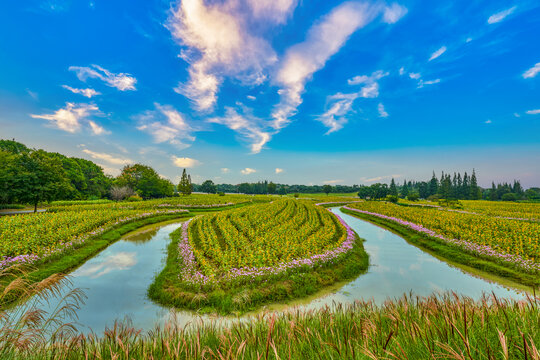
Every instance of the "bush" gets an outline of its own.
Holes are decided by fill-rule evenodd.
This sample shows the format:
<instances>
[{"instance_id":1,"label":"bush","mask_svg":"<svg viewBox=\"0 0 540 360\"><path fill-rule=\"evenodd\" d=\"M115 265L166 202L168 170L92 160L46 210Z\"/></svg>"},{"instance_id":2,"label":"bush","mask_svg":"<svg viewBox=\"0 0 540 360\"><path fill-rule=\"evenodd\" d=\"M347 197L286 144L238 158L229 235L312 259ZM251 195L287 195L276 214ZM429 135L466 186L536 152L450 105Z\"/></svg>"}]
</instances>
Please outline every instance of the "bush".
<instances>
[{"instance_id":1,"label":"bush","mask_svg":"<svg viewBox=\"0 0 540 360\"><path fill-rule=\"evenodd\" d=\"M398 196L392 195L387 195L386 197L386 201L394 203L397 203L399 199Z\"/></svg>"},{"instance_id":2,"label":"bush","mask_svg":"<svg viewBox=\"0 0 540 360\"><path fill-rule=\"evenodd\" d=\"M504 201L516 201L517 199L517 198L516 194L512 193L505 193L507 194L503 194L502 199Z\"/></svg>"},{"instance_id":3,"label":"bush","mask_svg":"<svg viewBox=\"0 0 540 360\"><path fill-rule=\"evenodd\" d=\"M415 201L419 200L419 194L417 193L410 193L407 197L408 200L411 201Z\"/></svg>"},{"instance_id":4,"label":"bush","mask_svg":"<svg viewBox=\"0 0 540 360\"><path fill-rule=\"evenodd\" d=\"M296 192L293 196L296 198L300 197L299 196L298 192L297 194Z\"/></svg>"},{"instance_id":5,"label":"bush","mask_svg":"<svg viewBox=\"0 0 540 360\"><path fill-rule=\"evenodd\" d=\"M225 193L223 192L219 192L218 195L221 196L225 196Z\"/></svg>"},{"instance_id":6,"label":"bush","mask_svg":"<svg viewBox=\"0 0 540 360\"><path fill-rule=\"evenodd\" d=\"M138 201L142 201L143 199L138 195L134 195L127 198L127 201L132 202Z\"/></svg>"},{"instance_id":7,"label":"bush","mask_svg":"<svg viewBox=\"0 0 540 360\"><path fill-rule=\"evenodd\" d=\"M428 196L427 200L432 201L438 201L440 198L438 194L434 194L436 195L432 195Z\"/></svg>"}]
</instances>

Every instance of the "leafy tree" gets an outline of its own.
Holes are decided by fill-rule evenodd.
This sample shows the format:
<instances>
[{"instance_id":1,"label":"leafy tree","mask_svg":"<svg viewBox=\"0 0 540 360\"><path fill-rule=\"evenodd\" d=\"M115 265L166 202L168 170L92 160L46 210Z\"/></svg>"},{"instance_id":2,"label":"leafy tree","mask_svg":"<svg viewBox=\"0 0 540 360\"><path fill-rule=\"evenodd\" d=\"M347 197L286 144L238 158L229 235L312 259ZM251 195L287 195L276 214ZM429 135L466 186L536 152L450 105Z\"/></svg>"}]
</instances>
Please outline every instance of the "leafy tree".
<instances>
[{"instance_id":1,"label":"leafy tree","mask_svg":"<svg viewBox=\"0 0 540 360\"><path fill-rule=\"evenodd\" d=\"M407 197L409 193L409 187L406 180L404 183L401 189L401 194L402 198L407 198Z\"/></svg>"},{"instance_id":2,"label":"leafy tree","mask_svg":"<svg viewBox=\"0 0 540 360\"><path fill-rule=\"evenodd\" d=\"M395 183L394 178L392 178L389 190L389 194L396 197L398 196L398 191Z\"/></svg>"},{"instance_id":3,"label":"leafy tree","mask_svg":"<svg viewBox=\"0 0 540 360\"><path fill-rule=\"evenodd\" d=\"M434 171L431 179L429 183L429 195L434 195L438 193L438 183L437 176L436 178Z\"/></svg>"},{"instance_id":4,"label":"leafy tree","mask_svg":"<svg viewBox=\"0 0 540 360\"><path fill-rule=\"evenodd\" d=\"M30 203L34 205L34 212L36 212L38 203L44 201L50 201L62 196L69 186L68 180L65 176L61 163L56 159L50 156L44 150L39 150L29 153L22 153L16 160L18 163L18 171L13 180L13 192L18 201L25 203Z\"/></svg>"},{"instance_id":5,"label":"leafy tree","mask_svg":"<svg viewBox=\"0 0 540 360\"><path fill-rule=\"evenodd\" d=\"M420 197L418 193L414 192L411 192L407 197L408 200L413 201L417 201L419 198Z\"/></svg>"},{"instance_id":6,"label":"leafy tree","mask_svg":"<svg viewBox=\"0 0 540 360\"><path fill-rule=\"evenodd\" d=\"M267 189L269 194L275 194L276 192L277 185L275 183L271 182L269 183L268 184Z\"/></svg>"},{"instance_id":7,"label":"leafy tree","mask_svg":"<svg viewBox=\"0 0 540 360\"><path fill-rule=\"evenodd\" d=\"M154 169L148 166L140 164L133 165L127 165L123 168L121 173L115 182L115 185L120 186L127 186L136 191L142 198L156 198L168 196L172 196L174 191L174 185L168 180L161 178Z\"/></svg>"},{"instance_id":8,"label":"leafy tree","mask_svg":"<svg viewBox=\"0 0 540 360\"><path fill-rule=\"evenodd\" d=\"M325 184L323 187L323 191L327 196L331 191L332 193L332 186L328 184Z\"/></svg>"},{"instance_id":9,"label":"leafy tree","mask_svg":"<svg viewBox=\"0 0 540 360\"><path fill-rule=\"evenodd\" d=\"M490 200L494 201L498 199L497 193L497 189L494 182L492 182L492 185L491 190L489 196L490 196Z\"/></svg>"},{"instance_id":10,"label":"leafy tree","mask_svg":"<svg viewBox=\"0 0 540 360\"><path fill-rule=\"evenodd\" d=\"M178 186L178 191L182 193L184 195L190 195L192 191L192 186L189 175L186 173L186 169L183 169L182 177Z\"/></svg>"},{"instance_id":11,"label":"leafy tree","mask_svg":"<svg viewBox=\"0 0 540 360\"><path fill-rule=\"evenodd\" d=\"M123 200L130 197L135 195L135 192L128 186L112 186L110 190L110 195L112 200L118 201Z\"/></svg>"},{"instance_id":12,"label":"leafy tree","mask_svg":"<svg viewBox=\"0 0 540 360\"><path fill-rule=\"evenodd\" d=\"M441 178L441 185L439 191L440 194L442 198L447 200L448 201L451 197L451 182L450 175L446 175L442 180Z\"/></svg>"},{"instance_id":13,"label":"leafy tree","mask_svg":"<svg viewBox=\"0 0 540 360\"><path fill-rule=\"evenodd\" d=\"M247 194L251 193L251 185L248 183L241 183L238 187L238 192L240 193Z\"/></svg>"},{"instance_id":14,"label":"leafy tree","mask_svg":"<svg viewBox=\"0 0 540 360\"><path fill-rule=\"evenodd\" d=\"M279 191L278 189L278 194L281 195L285 195L287 194L287 190L285 186L280 186Z\"/></svg>"},{"instance_id":15,"label":"leafy tree","mask_svg":"<svg viewBox=\"0 0 540 360\"><path fill-rule=\"evenodd\" d=\"M517 198L516 194L512 193L506 193L502 196L502 200L505 201L516 201L517 199Z\"/></svg>"},{"instance_id":16,"label":"leafy tree","mask_svg":"<svg viewBox=\"0 0 540 360\"><path fill-rule=\"evenodd\" d=\"M215 194L217 190L217 189L213 181L211 180L207 180L203 182L199 188L200 191L202 192Z\"/></svg>"},{"instance_id":17,"label":"leafy tree","mask_svg":"<svg viewBox=\"0 0 540 360\"><path fill-rule=\"evenodd\" d=\"M429 185L427 182L421 182L418 187L418 193L420 197L421 198L426 199L430 196L430 192Z\"/></svg>"},{"instance_id":18,"label":"leafy tree","mask_svg":"<svg viewBox=\"0 0 540 360\"><path fill-rule=\"evenodd\" d=\"M13 154L17 155L25 153L29 153L31 150L23 144L15 141L16 140L0 140L0 150L3 151Z\"/></svg>"}]
</instances>

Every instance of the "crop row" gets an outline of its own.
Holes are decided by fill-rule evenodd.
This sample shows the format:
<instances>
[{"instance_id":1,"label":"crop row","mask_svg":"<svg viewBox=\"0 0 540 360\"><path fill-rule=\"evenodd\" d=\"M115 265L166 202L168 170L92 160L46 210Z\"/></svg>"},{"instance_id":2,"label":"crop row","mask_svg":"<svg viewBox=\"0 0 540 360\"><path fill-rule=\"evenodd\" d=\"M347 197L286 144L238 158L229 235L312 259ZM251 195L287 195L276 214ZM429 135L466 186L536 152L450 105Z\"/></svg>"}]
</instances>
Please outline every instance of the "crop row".
<instances>
[{"instance_id":1,"label":"crop row","mask_svg":"<svg viewBox=\"0 0 540 360\"><path fill-rule=\"evenodd\" d=\"M30 263L83 242L90 237L98 234L111 227L121 223L159 214L183 212L188 210L137 210L101 209L97 210L67 211L55 213L42 213L0 217L0 269L15 263Z\"/></svg>"},{"instance_id":2,"label":"crop row","mask_svg":"<svg viewBox=\"0 0 540 360\"><path fill-rule=\"evenodd\" d=\"M381 215L385 217L390 217L394 221L402 220L413 227L419 226L432 232L445 239L454 241L462 241L479 246L478 251L483 252L487 251L494 254L500 254L504 258L505 254L523 265L538 264L540 257L540 223L511 220L484 215L445 211L422 207L405 207L387 203L370 201L350 205L350 209L357 209L369 214ZM512 256L516 256L523 261L518 261Z\"/></svg>"},{"instance_id":3,"label":"crop row","mask_svg":"<svg viewBox=\"0 0 540 360\"><path fill-rule=\"evenodd\" d=\"M212 280L224 278L252 277L277 273L293 267L302 266L311 266L333 259L352 248L355 233L339 219L323 208L318 207L307 201L281 200L270 204L218 213L197 218L185 225L185 231L179 248L186 275L194 282L205 283Z\"/></svg>"}]
</instances>

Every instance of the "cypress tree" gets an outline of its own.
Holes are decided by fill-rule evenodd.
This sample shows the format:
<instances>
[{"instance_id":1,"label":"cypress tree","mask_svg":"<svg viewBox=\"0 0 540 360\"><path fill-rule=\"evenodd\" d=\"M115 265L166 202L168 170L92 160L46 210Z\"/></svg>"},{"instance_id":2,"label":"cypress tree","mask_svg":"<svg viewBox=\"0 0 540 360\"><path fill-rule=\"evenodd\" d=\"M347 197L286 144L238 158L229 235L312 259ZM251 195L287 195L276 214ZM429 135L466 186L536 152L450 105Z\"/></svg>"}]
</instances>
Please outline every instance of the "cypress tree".
<instances>
[{"instance_id":1,"label":"cypress tree","mask_svg":"<svg viewBox=\"0 0 540 360\"><path fill-rule=\"evenodd\" d=\"M429 187L429 195L434 195L438 193L438 181L435 175L434 170L433 172L432 179L430 180Z\"/></svg>"},{"instance_id":2,"label":"cypress tree","mask_svg":"<svg viewBox=\"0 0 540 360\"><path fill-rule=\"evenodd\" d=\"M398 193L397 188L395 183L394 178L392 178L389 190L389 194L394 196L398 196Z\"/></svg>"},{"instance_id":3,"label":"cypress tree","mask_svg":"<svg viewBox=\"0 0 540 360\"><path fill-rule=\"evenodd\" d=\"M497 189L494 183L493 181L490 193L490 200L494 201L497 200Z\"/></svg>"},{"instance_id":4,"label":"cypress tree","mask_svg":"<svg viewBox=\"0 0 540 360\"><path fill-rule=\"evenodd\" d=\"M474 168L473 171L470 181L470 196L469 196L471 200L477 200L479 197L479 188L477 184L477 180Z\"/></svg>"}]
</instances>

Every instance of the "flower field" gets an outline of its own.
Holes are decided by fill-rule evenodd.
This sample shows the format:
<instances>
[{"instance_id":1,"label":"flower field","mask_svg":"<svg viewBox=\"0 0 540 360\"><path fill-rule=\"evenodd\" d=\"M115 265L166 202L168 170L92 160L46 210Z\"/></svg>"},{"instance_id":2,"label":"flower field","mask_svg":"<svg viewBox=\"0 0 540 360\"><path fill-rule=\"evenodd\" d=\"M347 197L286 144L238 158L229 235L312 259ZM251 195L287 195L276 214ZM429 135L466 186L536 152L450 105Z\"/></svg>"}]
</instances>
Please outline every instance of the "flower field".
<instances>
[{"instance_id":1,"label":"flower field","mask_svg":"<svg viewBox=\"0 0 540 360\"><path fill-rule=\"evenodd\" d=\"M279 273L289 269L304 266L313 266L331 261L351 249L355 238L354 232L339 219L323 208L315 206L311 202L298 200L282 200L264 205L260 205L254 208L239 209L196 218L184 226L183 238L179 245L179 249L183 272L182 277L190 282L204 284L224 279L251 278Z\"/></svg>"},{"instance_id":2,"label":"flower field","mask_svg":"<svg viewBox=\"0 0 540 360\"><path fill-rule=\"evenodd\" d=\"M414 230L458 245L471 252L495 258L515 265L528 271L540 271L540 223L506 219L492 216L449 211L441 211L436 209L421 207L405 207L383 202L367 202L351 204L348 208L396 222L400 223Z\"/></svg>"},{"instance_id":3,"label":"flower field","mask_svg":"<svg viewBox=\"0 0 540 360\"><path fill-rule=\"evenodd\" d=\"M540 203L528 203L506 202L480 201L461 200L464 205L464 210L481 214L497 217L522 220L533 220L540 221Z\"/></svg>"},{"instance_id":4,"label":"flower field","mask_svg":"<svg viewBox=\"0 0 540 360\"><path fill-rule=\"evenodd\" d=\"M162 214L182 212L187 212L187 210L142 210L103 208L96 210L82 210L75 206L72 211L52 212L0 217L0 269L15 263L30 263L70 247L104 231L109 227L137 219Z\"/></svg>"}]
</instances>

